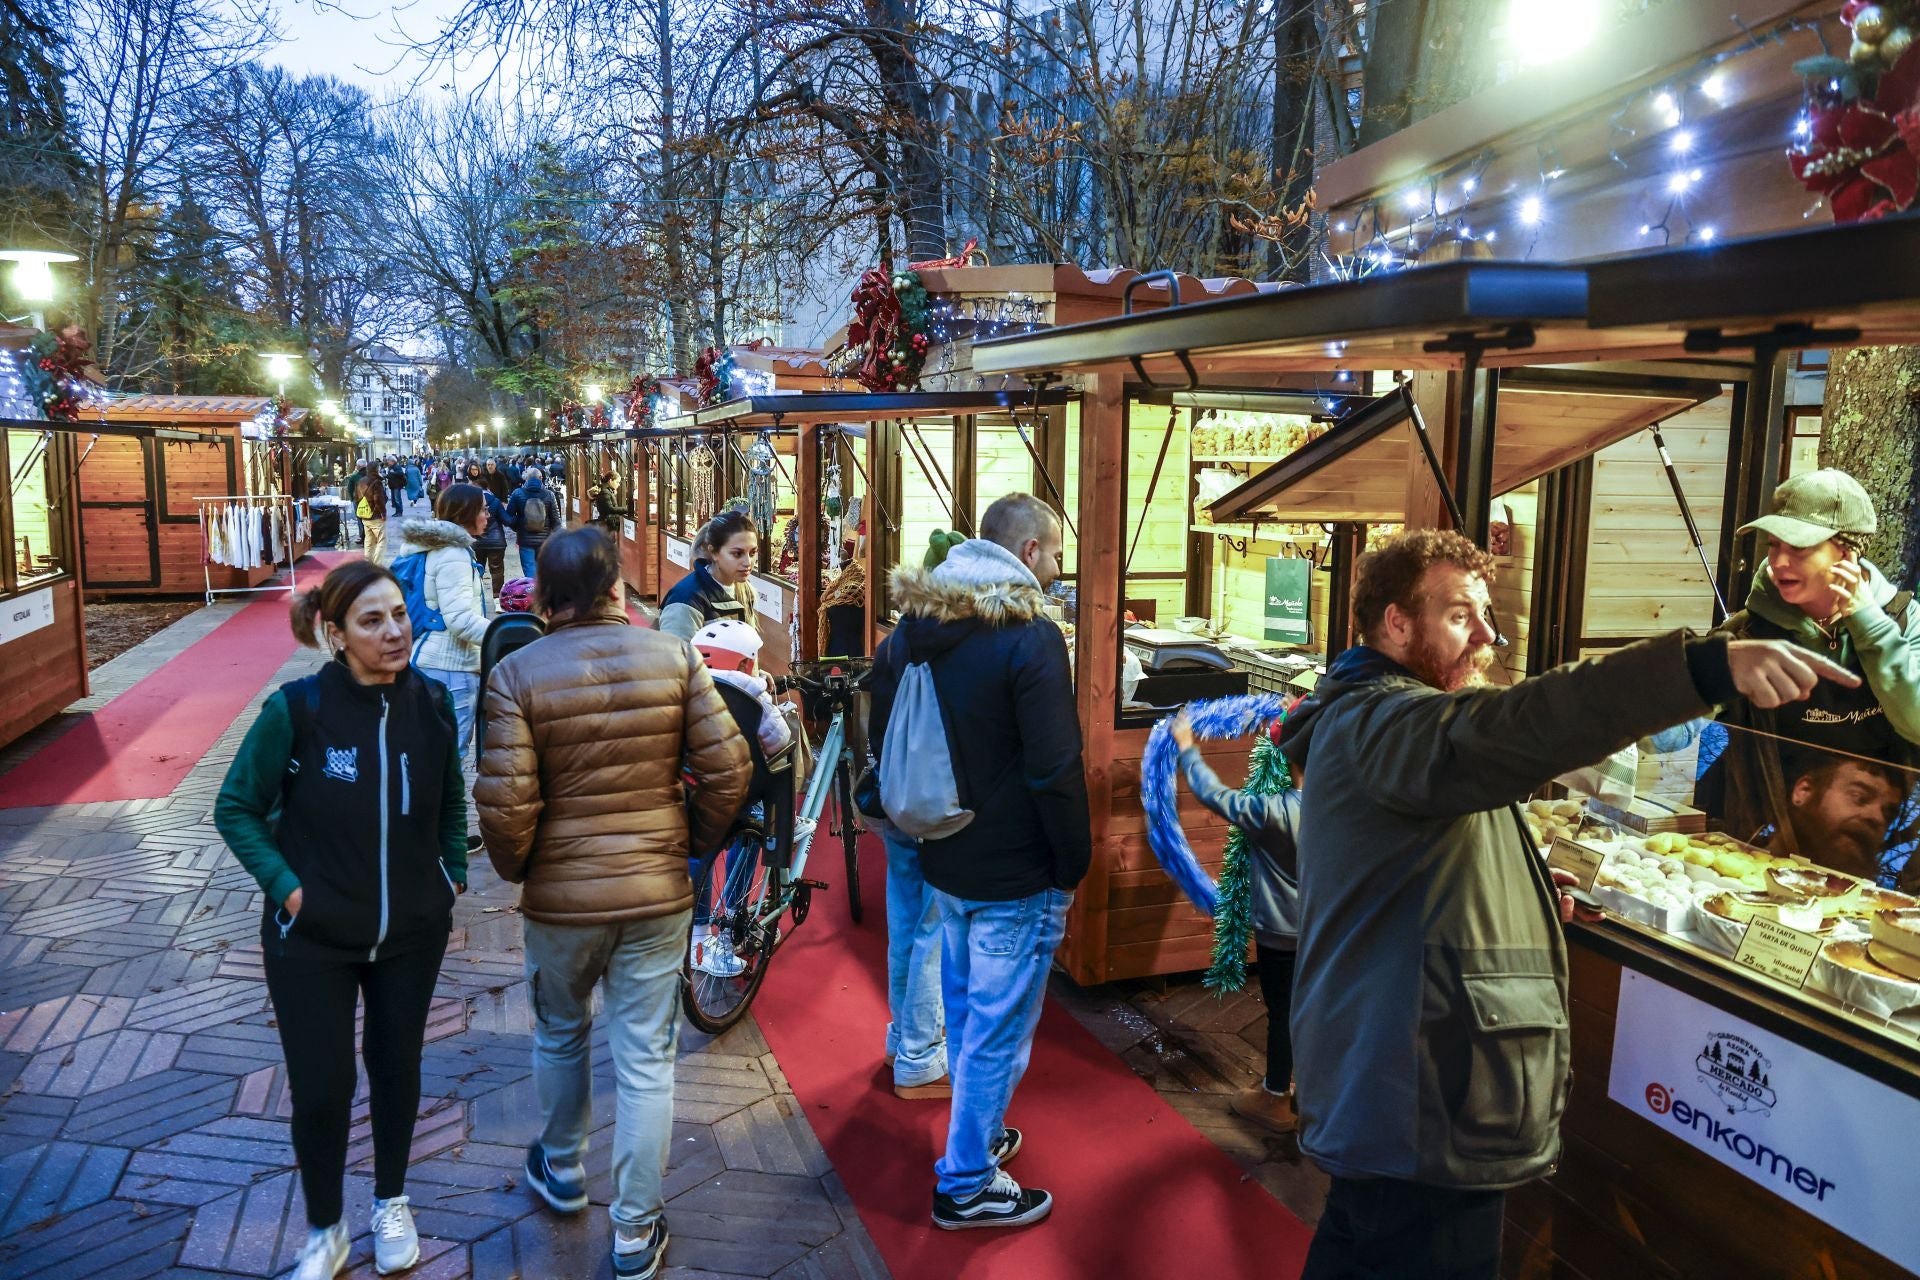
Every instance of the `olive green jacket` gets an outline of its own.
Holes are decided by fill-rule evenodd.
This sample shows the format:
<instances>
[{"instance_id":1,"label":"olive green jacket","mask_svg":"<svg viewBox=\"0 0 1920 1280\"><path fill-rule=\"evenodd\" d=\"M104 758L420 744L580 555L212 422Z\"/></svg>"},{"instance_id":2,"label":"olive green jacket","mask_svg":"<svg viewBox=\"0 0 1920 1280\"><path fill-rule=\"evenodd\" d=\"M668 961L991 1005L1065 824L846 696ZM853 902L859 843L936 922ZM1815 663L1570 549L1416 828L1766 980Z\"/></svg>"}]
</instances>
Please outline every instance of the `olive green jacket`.
<instances>
[{"instance_id":1,"label":"olive green jacket","mask_svg":"<svg viewBox=\"0 0 1920 1280\"><path fill-rule=\"evenodd\" d=\"M1384 655L1363 646L1341 655L1299 712L1282 749L1306 776L1299 854L1300 932L1293 1020L1301 1148L1332 1175L1386 1177L1460 1188L1506 1188L1546 1174L1556 1157L1569 1076L1567 961L1556 892L1514 805L1548 780L1706 710L1689 672L1685 637L1675 633L1505 687L1439 692Z\"/></svg>"}]
</instances>

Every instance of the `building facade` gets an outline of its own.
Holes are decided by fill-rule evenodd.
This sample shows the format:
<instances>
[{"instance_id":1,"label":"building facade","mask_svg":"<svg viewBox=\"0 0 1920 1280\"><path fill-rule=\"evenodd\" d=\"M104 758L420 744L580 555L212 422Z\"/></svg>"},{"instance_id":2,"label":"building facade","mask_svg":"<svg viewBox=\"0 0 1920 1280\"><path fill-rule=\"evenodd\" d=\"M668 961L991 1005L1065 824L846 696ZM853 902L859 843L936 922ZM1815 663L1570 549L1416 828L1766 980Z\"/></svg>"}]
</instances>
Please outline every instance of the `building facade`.
<instances>
[{"instance_id":1,"label":"building facade","mask_svg":"<svg viewBox=\"0 0 1920 1280\"><path fill-rule=\"evenodd\" d=\"M370 432L368 448L375 455L416 452L425 449L426 417L425 389L434 369L432 363L405 355L378 343L368 348L351 366L346 382L346 398L343 408L352 421Z\"/></svg>"}]
</instances>

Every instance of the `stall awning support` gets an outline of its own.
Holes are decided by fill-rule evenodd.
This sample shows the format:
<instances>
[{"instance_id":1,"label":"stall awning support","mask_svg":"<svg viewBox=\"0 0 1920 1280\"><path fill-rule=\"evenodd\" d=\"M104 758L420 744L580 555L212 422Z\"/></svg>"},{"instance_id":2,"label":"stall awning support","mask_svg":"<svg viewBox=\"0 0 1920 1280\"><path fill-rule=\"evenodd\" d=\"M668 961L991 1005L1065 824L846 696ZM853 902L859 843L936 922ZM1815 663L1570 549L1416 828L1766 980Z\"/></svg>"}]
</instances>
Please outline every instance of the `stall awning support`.
<instances>
[{"instance_id":1,"label":"stall awning support","mask_svg":"<svg viewBox=\"0 0 1920 1280\"><path fill-rule=\"evenodd\" d=\"M1515 323L1496 333L1455 332L1423 344L1423 350L1432 353L1459 353L1462 358L1455 408L1462 436L1454 453L1456 516L1465 515L1457 527L1483 549L1489 544L1493 490L1494 437L1498 374L1480 367L1485 353L1492 350L1519 350L1534 347L1536 336L1532 324Z\"/></svg>"},{"instance_id":2,"label":"stall awning support","mask_svg":"<svg viewBox=\"0 0 1920 1280\"><path fill-rule=\"evenodd\" d=\"M1744 599L1756 568L1752 554L1744 552L1734 531L1762 515L1780 478L1786 418L1784 353L1792 350L1846 344L1859 340L1861 331L1853 327L1821 328L1798 322L1777 325L1765 331L1729 335L1717 326L1688 331L1683 346L1689 353L1717 353L1732 350L1752 350L1750 370L1729 448L1729 466L1721 541L1720 600Z\"/></svg>"}]
</instances>

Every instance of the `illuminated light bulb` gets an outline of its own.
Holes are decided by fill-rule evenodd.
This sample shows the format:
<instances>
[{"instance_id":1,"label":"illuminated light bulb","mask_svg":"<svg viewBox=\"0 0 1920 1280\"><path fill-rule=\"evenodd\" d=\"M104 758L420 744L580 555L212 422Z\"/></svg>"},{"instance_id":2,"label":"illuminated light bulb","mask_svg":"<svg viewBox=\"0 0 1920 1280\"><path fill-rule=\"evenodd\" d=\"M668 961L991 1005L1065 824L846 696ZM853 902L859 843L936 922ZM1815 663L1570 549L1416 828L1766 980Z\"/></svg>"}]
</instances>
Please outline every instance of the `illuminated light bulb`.
<instances>
[{"instance_id":1,"label":"illuminated light bulb","mask_svg":"<svg viewBox=\"0 0 1920 1280\"><path fill-rule=\"evenodd\" d=\"M1544 174L1546 180L1551 181L1556 180L1565 175L1566 170L1561 167L1557 167Z\"/></svg>"},{"instance_id":2,"label":"illuminated light bulb","mask_svg":"<svg viewBox=\"0 0 1920 1280\"><path fill-rule=\"evenodd\" d=\"M1350 372L1345 370L1336 370L1336 381L1343 382L1350 382L1352 376Z\"/></svg>"},{"instance_id":3,"label":"illuminated light bulb","mask_svg":"<svg viewBox=\"0 0 1920 1280\"><path fill-rule=\"evenodd\" d=\"M1482 238L1485 243L1493 243L1497 238L1497 230L1489 230Z\"/></svg>"},{"instance_id":4,"label":"illuminated light bulb","mask_svg":"<svg viewBox=\"0 0 1920 1280\"><path fill-rule=\"evenodd\" d=\"M1543 200L1538 195L1525 197L1519 206L1518 215L1522 223L1534 227L1543 221L1545 212Z\"/></svg>"},{"instance_id":5,"label":"illuminated light bulb","mask_svg":"<svg viewBox=\"0 0 1920 1280\"><path fill-rule=\"evenodd\" d=\"M1651 224L1642 224L1639 228L1639 234L1643 236L1650 234L1652 229Z\"/></svg>"},{"instance_id":6,"label":"illuminated light bulb","mask_svg":"<svg viewBox=\"0 0 1920 1280\"><path fill-rule=\"evenodd\" d=\"M1505 33L1507 42L1516 50L1522 63L1532 65L1553 62L1574 54L1592 42L1600 25L1601 0L1510 0Z\"/></svg>"},{"instance_id":7,"label":"illuminated light bulb","mask_svg":"<svg viewBox=\"0 0 1920 1280\"><path fill-rule=\"evenodd\" d=\"M1794 132L1795 137L1804 139L1810 136L1812 129L1812 122L1806 115L1802 115L1795 121Z\"/></svg>"},{"instance_id":8,"label":"illuminated light bulb","mask_svg":"<svg viewBox=\"0 0 1920 1280\"><path fill-rule=\"evenodd\" d=\"M1711 243L1715 238L1717 233L1715 228L1711 226L1707 226L1700 229L1698 233L1700 240L1707 243Z\"/></svg>"},{"instance_id":9,"label":"illuminated light bulb","mask_svg":"<svg viewBox=\"0 0 1920 1280\"><path fill-rule=\"evenodd\" d=\"M1677 154L1685 154L1691 150L1695 141L1693 131L1684 129L1676 132L1670 140L1670 149Z\"/></svg>"},{"instance_id":10,"label":"illuminated light bulb","mask_svg":"<svg viewBox=\"0 0 1920 1280\"><path fill-rule=\"evenodd\" d=\"M1679 171L1670 175L1667 184L1668 191L1677 195L1685 192L1691 184L1691 177L1686 171Z\"/></svg>"},{"instance_id":11,"label":"illuminated light bulb","mask_svg":"<svg viewBox=\"0 0 1920 1280\"><path fill-rule=\"evenodd\" d=\"M1349 225L1347 221L1342 220L1335 223L1335 231L1344 233L1349 230Z\"/></svg>"},{"instance_id":12,"label":"illuminated light bulb","mask_svg":"<svg viewBox=\"0 0 1920 1280\"><path fill-rule=\"evenodd\" d=\"M1417 211L1426 207L1428 203L1427 197L1417 190L1410 190L1403 195L1403 202L1408 209Z\"/></svg>"},{"instance_id":13,"label":"illuminated light bulb","mask_svg":"<svg viewBox=\"0 0 1920 1280\"><path fill-rule=\"evenodd\" d=\"M1677 102L1670 92L1663 90L1656 96L1654 105L1657 111L1664 115L1674 115L1678 110Z\"/></svg>"},{"instance_id":14,"label":"illuminated light bulb","mask_svg":"<svg viewBox=\"0 0 1920 1280\"><path fill-rule=\"evenodd\" d=\"M1468 177L1463 181L1462 186L1463 194L1471 195L1477 188L1477 180L1473 177Z\"/></svg>"},{"instance_id":15,"label":"illuminated light bulb","mask_svg":"<svg viewBox=\"0 0 1920 1280\"><path fill-rule=\"evenodd\" d=\"M1722 72L1715 71L1706 78L1701 85L1701 90L1705 95L1716 103L1724 103L1727 96L1727 87L1726 78Z\"/></svg>"}]
</instances>

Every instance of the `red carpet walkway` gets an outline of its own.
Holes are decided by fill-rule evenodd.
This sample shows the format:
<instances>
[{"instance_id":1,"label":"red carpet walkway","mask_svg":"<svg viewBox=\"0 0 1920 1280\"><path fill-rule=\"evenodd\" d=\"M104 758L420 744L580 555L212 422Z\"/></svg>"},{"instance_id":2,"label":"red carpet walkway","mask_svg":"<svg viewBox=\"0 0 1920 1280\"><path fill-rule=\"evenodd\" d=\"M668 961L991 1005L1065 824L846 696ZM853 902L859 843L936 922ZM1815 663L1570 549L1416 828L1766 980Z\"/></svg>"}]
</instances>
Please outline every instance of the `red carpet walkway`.
<instances>
[{"instance_id":1,"label":"red carpet walkway","mask_svg":"<svg viewBox=\"0 0 1920 1280\"><path fill-rule=\"evenodd\" d=\"M257 598L177 656L0 778L0 808L164 798L172 791L298 647L289 628L289 597L275 592ZM311 573L314 584L325 570L353 553L319 553L300 564L303 586Z\"/></svg>"},{"instance_id":2,"label":"red carpet walkway","mask_svg":"<svg viewBox=\"0 0 1920 1280\"><path fill-rule=\"evenodd\" d=\"M1008 1170L1023 1183L1044 1187L1057 1197L1051 1220L1028 1229L947 1233L931 1227L932 1164L944 1144L947 1104L896 1100L881 1061L885 1026L884 849L870 836L860 850L867 922L853 928L839 893L826 895L771 969L752 1012L892 1273L903 1280L937 1277L1022 1280L1199 1276L1282 1278L1298 1275L1312 1233L1064 1011L1050 1002L1044 1010L1030 1068L1007 1118L1024 1132L1026 1146ZM833 878L823 862L811 874Z\"/></svg>"}]
</instances>

